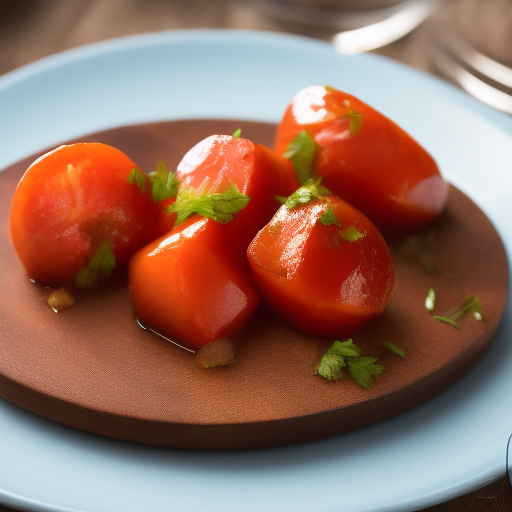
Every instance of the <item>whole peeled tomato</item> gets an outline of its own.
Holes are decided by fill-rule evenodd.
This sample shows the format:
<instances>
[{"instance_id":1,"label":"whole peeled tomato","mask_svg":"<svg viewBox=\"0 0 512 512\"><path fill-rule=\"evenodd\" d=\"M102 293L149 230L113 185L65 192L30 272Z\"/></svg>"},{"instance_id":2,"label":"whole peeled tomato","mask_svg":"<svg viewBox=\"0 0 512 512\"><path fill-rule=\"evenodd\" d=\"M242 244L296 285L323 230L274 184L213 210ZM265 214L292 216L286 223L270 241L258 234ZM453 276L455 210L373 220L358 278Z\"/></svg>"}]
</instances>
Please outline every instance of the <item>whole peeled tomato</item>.
<instances>
[{"instance_id":1,"label":"whole peeled tomato","mask_svg":"<svg viewBox=\"0 0 512 512\"><path fill-rule=\"evenodd\" d=\"M247 252L254 282L261 295L284 320L301 330L316 336L337 338L351 335L383 312L391 300L395 289L395 273L389 250L380 232L363 214L341 199L334 196L291 208L283 205L268 224L257 235L251 243Z\"/></svg>"},{"instance_id":2,"label":"whole peeled tomato","mask_svg":"<svg viewBox=\"0 0 512 512\"><path fill-rule=\"evenodd\" d=\"M199 142L186 153L177 167L176 176L180 183L179 201L182 195L198 197L208 194L222 194L234 186L238 192L249 198L248 204L226 225L226 231L232 231L229 252L238 252L244 260L247 246L258 231L270 220L280 204L275 196L289 196L298 186L290 161L265 146L241 137L219 134L207 137Z\"/></svg>"},{"instance_id":3,"label":"whole peeled tomato","mask_svg":"<svg viewBox=\"0 0 512 512\"><path fill-rule=\"evenodd\" d=\"M222 339L234 339L255 310L260 300L246 269L235 256L229 257L225 248L233 244L228 224L221 224L211 219L194 214L164 236L143 247L132 257L129 267L129 279L130 293L136 317L141 325L185 348L195 351L204 346Z\"/></svg>"},{"instance_id":4,"label":"whole peeled tomato","mask_svg":"<svg viewBox=\"0 0 512 512\"><path fill-rule=\"evenodd\" d=\"M56 287L76 284L80 287L94 286L104 281L115 271L124 267L133 253L148 242L153 237L152 228L159 212L151 194L151 186L149 179L145 188L129 182L130 173L137 167L124 153L110 146L99 143L79 143L59 147L38 158L25 172L16 189L12 201L10 217L10 234L15 249L30 278L40 285ZM148 180L141 171L142 180Z\"/></svg>"},{"instance_id":5,"label":"whole peeled tomato","mask_svg":"<svg viewBox=\"0 0 512 512\"><path fill-rule=\"evenodd\" d=\"M174 205L177 225L165 235L137 252L130 262L129 277L132 301L136 315L142 325L186 348L196 350L206 346L216 350L228 340L233 340L253 313L260 299L250 279L246 253L247 247L254 236L272 217L279 205L274 196L289 194L298 186L290 162L270 149L240 137L218 134L203 139L187 152L177 167L176 177L181 184Z\"/></svg>"},{"instance_id":6,"label":"whole peeled tomato","mask_svg":"<svg viewBox=\"0 0 512 512\"><path fill-rule=\"evenodd\" d=\"M427 224L437 217L443 209L447 197L448 187L431 155L415 140L394 122L354 96L330 87L314 85L300 91L289 104L279 125L275 141L275 151L290 157L301 182L308 177L321 177L325 187L360 210L381 230L414 230Z\"/></svg>"}]
</instances>

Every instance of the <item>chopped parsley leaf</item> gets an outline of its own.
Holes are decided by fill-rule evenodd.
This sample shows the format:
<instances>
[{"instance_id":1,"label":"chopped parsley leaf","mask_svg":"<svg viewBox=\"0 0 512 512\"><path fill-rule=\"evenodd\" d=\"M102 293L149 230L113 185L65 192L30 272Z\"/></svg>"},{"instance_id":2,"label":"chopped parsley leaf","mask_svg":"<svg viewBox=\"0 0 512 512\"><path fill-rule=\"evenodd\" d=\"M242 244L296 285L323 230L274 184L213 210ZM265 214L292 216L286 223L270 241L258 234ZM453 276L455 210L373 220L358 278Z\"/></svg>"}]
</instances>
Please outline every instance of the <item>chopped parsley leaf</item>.
<instances>
[{"instance_id":1,"label":"chopped parsley leaf","mask_svg":"<svg viewBox=\"0 0 512 512\"><path fill-rule=\"evenodd\" d=\"M294 172L299 183L304 184L313 177L312 167L316 149L316 143L314 139L306 130L301 130L292 140L283 156L292 162Z\"/></svg>"},{"instance_id":2,"label":"chopped parsley leaf","mask_svg":"<svg viewBox=\"0 0 512 512\"><path fill-rule=\"evenodd\" d=\"M226 223L232 220L234 215L242 210L248 203L250 199L248 196L241 194L237 186L232 182L227 190L221 193L200 193L198 196L196 190L190 190L184 187L180 187L175 203L168 208L168 210L177 214L175 225L179 225L193 213L197 213L204 217L210 218L220 223Z\"/></svg>"},{"instance_id":3,"label":"chopped parsley leaf","mask_svg":"<svg viewBox=\"0 0 512 512\"><path fill-rule=\"evenodd\" d=\"M131 184L135 183L139 189L142 194L145 192L146 184L146 176L142 170L138 167L134 167L129 174L127 181Z\"/></svg>"},{"instance_id":4,"label":"chopped parsley leaf","mask_svg":"<svg viewBox=\"0 0 512 512\"><path fill-rule=\"evenodd\" d=\"M158 162L157 166L157 170L149 174L148 176L152 184L152 196L155 202L158 202L169 198L176 197L179 189L179 181L173 172L168 171L166 165L162 162Z\"/></svg>"},{"instance_id":5,"label":"chopped parsley leaf","mask_svg":"<svg viewBox=\"0 0 512 512\"><path fill-rule=\"evenodd\" d=\"M111 244L104 242L97 250L92 257L87 266L82 269L78 274L75 280L75 283L78 288L86 288L95 286L101 278L109 278L116 266L115 256L113 255Z\"/></svg>"},{"instance_id":6,"label":"chopped parsley leaf","mask_svg":"<svg viewBox=\"0 0 512 512\"><path fill-rule=\"evenodd\" d=\"M345 341L336 340L330 348L325 353L316 369L317 373L329 381L338 380L342 378L342 368L348 367L349 374L355 382L365 389L371 389L373 384L374 379L380 375L384 369L382 365L375 364L378 358L370 357L361 357L359 347L353 343L352 338Z\"/></svg>"}]
</instances>

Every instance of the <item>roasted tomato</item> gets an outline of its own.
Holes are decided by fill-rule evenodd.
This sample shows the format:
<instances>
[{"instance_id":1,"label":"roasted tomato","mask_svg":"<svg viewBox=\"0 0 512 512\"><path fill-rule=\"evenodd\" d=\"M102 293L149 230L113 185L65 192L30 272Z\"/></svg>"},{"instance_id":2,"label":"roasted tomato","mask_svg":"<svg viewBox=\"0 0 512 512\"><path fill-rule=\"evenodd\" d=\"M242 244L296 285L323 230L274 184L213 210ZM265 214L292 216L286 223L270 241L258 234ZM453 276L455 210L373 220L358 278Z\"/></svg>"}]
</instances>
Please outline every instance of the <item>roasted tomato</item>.
<instances>
[{"instance_id":1,"label":"roasted tomato","mask_svg":"<svg viewBox=\"0 0 512 512\"><path fill-rule=\"evenodd\" d=\"M130 262L129 279L135 312L141 324L181 345L193 350L222 338L232 338L250 316L259 302L259 297L250 280L246 254L247 246L258 230L268 222L278 207L275 195L289 195L297 186L291 164L268 148L241 138L215 134L202 141L188 152L178 166L176 176L180 182L178 195L172 207L177 216L177 226L165 236L139 251Z\"/></svg>"},{"instance_id":2,"label":"roasted tomato","mask_svg":"<svg viewBox=\"0 0 512 512\"><path fill-rule=\"evenodd\" d=\"M287 108L278 128L275 143L276 152L290 157L293 161L301 183L312 176L321 177L325 186L334 194L344 199L361 211L379 228L385 230L410 230L418 228L432 221L442 211L447 197L448 185L440 174L437 164L423 147L392 121L355 97L330 87L315 85L300 91Z\"/></svg>"},{"instance_id":3,"label":"roasted tomato","mask_svg":"<svg viewBox=\"0 0 512 512\"><path fill-rule=\"evenodd\" d=\"M53 287L74 284L83 287L99 284L115 270L126 265L131 255L151 239L157 208L151 196L151 184L140 188L127 180L136 165L127 156L115 148L99 143L82 143L62 146L40 157L28 168L17 187L12 202L10 220L10 231L13 244L30 278L40 284ZM142 184L147 178L140 170ZM147 188L146 192L141 192L141 188Z\"/></svg>"},{"instance_id":4,"label":"roasted tomato","mask_svg":"<svg viewBox=\"0 0 512 512\"><path fill-rule=\"evenodd\" d=\"M259 232L248 248L248 257L252 271L253 280L260 294L282 318L301 330L316 336L337 338L349 336L385 310L391 299L395 288L395 277L393 265L387 245L377 228L360 212L339 198L333 196L322 199L314 199L309 203L291 208L283 205L268 224Z\"/></svg>"},{"instance_id":5,"label":"roasted tomato","mask_svg":"<svg viewBox=\"0 0 512 512\"><path fill-rule=\"evenodd\" d=\"M226 257L226 246L230 243L226 225L210 219L194 215L165 236L149 244L134 255L130 263L129 281L132 299L137 318L142 325L184 347L194 351L206 344L222 338L233 338L253 313L259 302L259 296L252 284L245 268L232 258Z\"/></svg>"}]
</instances>

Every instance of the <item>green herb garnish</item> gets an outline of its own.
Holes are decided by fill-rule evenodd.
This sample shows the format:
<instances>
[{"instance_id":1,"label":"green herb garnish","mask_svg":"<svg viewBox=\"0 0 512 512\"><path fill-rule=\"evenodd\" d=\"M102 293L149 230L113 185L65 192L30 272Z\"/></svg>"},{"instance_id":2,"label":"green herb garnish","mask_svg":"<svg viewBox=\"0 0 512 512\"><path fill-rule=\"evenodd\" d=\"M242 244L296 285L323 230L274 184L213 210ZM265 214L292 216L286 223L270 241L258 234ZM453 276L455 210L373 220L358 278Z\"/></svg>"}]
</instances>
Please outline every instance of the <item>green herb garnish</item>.
<instances>
[{"instance_id":1,"label":"green herb garnish","mask_svg":"<svg viewBox=\"0 0 512 512\"><path fill-rule=\"evenodd\" d=\"M384 345L385 346L392 351L398 355L403 358L405 358L405 351L401 349L392 343L390 342L385 342Z\"/></svg>"},{"instance_id":2,"label":"green herb garnish","mask_svg":"<svg viewBox=\"0 0 512 512\"><path fill-rule=\"evenodd\" d=\"M348 359L349 372L354 381L364 388L370 390L373 386L373 382L382 372L384 368L382 365L375 364L378 358L370 357L355 357Z\"/></svg>"},{"instance_id":3,"label":"green herb garnish","mask_svg":"<svg viewBox=\"0 0 512 512\"><path fill-rule=\"evenodd\" d=\"M415 235L411 235L405 238L400 245L400 252L404 255L416 259L427 273L432 274L436 273L436 267L433 262L432 259L429 255L429 250L434 243L435 235L435 231L429 231L422 236Z\"/></svg>"},{"instance_id":4,"label":"green herb garnish","mask_svg":"<svg viewBox=\"0 0 512 512\"><path fill-rule=\"evenodd\" d=\"M327 350L316 370L318 374L330 381L335 380L339 380L342 376L341 369L346 366L345 358L350 357L357 357L360 353L360 349L353 343L352 339L344 341L335 340L332 346Z\"/></svg>"},{"instance_id":5,"label":"green herb garnish","mask_svg":"<svg viewBox=\"0 0 512 512\"><path fill-rule=\"evenodd\" d=\"M471 314L476 321L481 321L483 317L483 305L481 301L478 297L472 295L467 297L456 307L443 315L431 315L436 319L452 326L460 330L460 326L457 320L467 314ZM433 311L435 304L435 293L433 289L430 289L425 302L426 310Z\"/></svg>"},{"instance_id":6,"label":"green herb garnish","mask_svg":"<svg viewBox=\"0 0 512 512\"><path fill-rule=\"evenodd\" d=\"M116 266L115 257L113 253L111 244L104 242L97 250L92 257L87 266L80 271L75 279L75 283L78 288L86 288L95 286L99 280L109 278Z\"/></svg>"},{"instance_id":7,"label":"green herb garnish","mask_svg":"<svg viewBox=\"0 0 512 512\"><path fill-rule=\"evenodd\" d=\"M146 181L147 177L143 171L140 168L134 167L130 172L127 179L128 183L132 184L135 182L141 193L144 193L146 189Z\"/></svg>"},{"instance_id":8,"label":"green herb garnish","mask_svg":"<svg viewBox=\"0 0 512 512\"><path fill-rule=\"evenodd\" d=\"M483 317L483 305L479 298L474 296L468 296L454 309L449 312L449 316L455 320L466 314L471 314L476 321L481 321Z\"/></svg>"},{"instance_id":9,"label":"green herb garnish","mask_svg":"<svg viewBox=\"0 0 512 512\"><path fill-rule=\"evenodd\" d=\"M321 214L317 219L326 226L335 225L341 228L341 224L329 203L329 199L324 197L331 194L328 189L321 185L321 177L317 180L309 179L305 184L287 198L280 196L275 197L289 209L304 205L315 199L321 200L325 198L328 206L327 211ZM350 226L342 230L339 230L336 234L336 243L338 243L338 237L353 243L367 234L361 232L354 226Z\"/></svg>"},{"instance_id":10,"label":"green herb garnish","mask_svg":"<svg viewBox=\"0 0 512 512\"><path fill-rule=\"evenodd\" d=\"M128 177L128 183L132 184L135 183L142 194L146 191L146 184L148 179L152 186L152 196L155 202L158 202L172 197L176 197L178 190L179 182L174 173L168 171L164 163L158 162L156 171L146 176L142 170L136 167L132 169Z\"/></svg>"},{"instance_id":11,"label":"green herb garnish","mask_svg":"<svg viewBox=\"0 0 512 512\"><path fill-rule=\"evenodd\" d=\"M336 354L332 354L326 353L322 358L321 362L316 369L317 373L329 381L338 380L342 378L342 368L346 366L344 358Z\"/></svg>"},{"instance_id":12,"label":"green herb garnish","mask_svg":"<svg viewBox=\"0 0 512 512\"><path fill-rule=\"evenodd\" d=\"M328 206L327 211L322 214L319 216L319 220L322 224L327 225L335 225L341 227L339 220L332 209L330 205L328 203Z\"/></svg>"},{"instance_id":13,"label":"green herb garnish","mask_svg":"<svg viewBox=\"0 0 512 512\"><path fill-rule=\"evenodd\" d=\"M336 236L344 239L350 242L354 242L361 238L367 234L361 232L354 226L350 226L346 228L337 232ZM327 211L319 216L319 220L322 224L327 225L335 225L341 228L341 224L331 207L328 199L326 199L328 206ZM338 239L336 237L336 243L338 243Z\"/></svg>"},{"instance_id":14,"label":"green herb garnish","mask_svg":"<svg viewBox=\"0 0 512 512\"><path fill-rule=\"evenodd\" d=\"M232 137L235 138L239 138L241 135L241 129L238 129L233 133Z\"/></svg>"},{"instance_id":15,"label":"green herb garnish","mask_svg":"<svg viewBox=\"0 0 512 512\"><path fill-rule=\"evenodd\" d=\"M222 193L202 193L192 189L181 186L179 189L176 200L168 209L168 211L177 213L177 217L175 225L179 225L193 213L197 213L204 217L210 218L220 223L226 223L232 220L234 215L242 210L248 203L250 199L248 196L241 194L238 188L234 183L230 183L229 187Z\"/></svg>"},{"instance_id":16,"label":"green herb garnish","mask_svg":"<svg viewBox=\"0 0 512 512\"><path fill-rule=\"evenodd\" d=\"M168 171L166 165L162 162L158 162L157 166L157 170L149 174L148 176L152 184L152 196L155 202L157 202L177 196L179 185L179 181L173 172Z\"/></svg>"},{"instance_id":17,"label":"green herb garnish","mask_svg":"<svg viewBox=\"0 0 512 512\"><path fill-rule=\"evenodd\" d=\"M452 326L457 329L460 329L460 325L454 320L448 317L444 316L437 315L433 315L433 318L448 324Z\"/></svg>"},{"instance_id":18,"label":"green herb garnish","mask_svg":"<svg viewBox=\"0 0 512 512\"><path fill-rule=\"evenodd\" d=\"M352 357L359 356L360 352L360 348L354 344L352 339L350 338L344 341L335 340L333 344L326 353L330 354L334 354L338 355L342 357Z\"/></svg>"},{"instance_id":19,"label":"green herb garnish","mask_svg":"<svg viewBox=\"0 0 512 512\"><path fill-rule=\"evenodd\" d=\"M352 342L352 338L345 341L336 340L333 344L326 352L316 370L318 374L330 381L342 379L342 369L348 366L349 373L353 380L365 389L371 389L374 379L383 372L383 366L375 364L378 358L360 356L360 348Z\"/></svg>"},{"instance_id":20,"label":"green herb garnish","mask_svg":"<svg viewBox=\"0 0 512 512\"><path fill-rule=\"evenodd\" d=\"M292 140L283 156L292 162L294 172L297 179L300 184L305 184L308 180L312 178L313 174L312 170L313 162L316 150L316 143L314 139L306 130L301 130Z\"/></svg>"},{"instance_id":21,"label":"green herb garnish","mask_svg":"<svg viewBox=\"0 0 512 512\"><path fill-rule=\"evenodd\" d=\"M350 226L345 229L338 232L338 235L342 238L350 242L354 242L365 236L367 234L356 230L358 229L354 226Z\"/></svg>"},{"instance_id":22,"label":"green herb garnish","mask_svg":"<svg viewBox=\"0 0 512 512\"><path fill-rule=\"evenodd\" d=\"M347 108L347 114L340 117L340 120L348 119L349 123L349 131L352 136L356 136L362 131L363 127L362 115L358 112L354 110L349 106L349 102L345 99L344 104Z\"/></svg>"},{"instance_id":23,"label":"green herb garnish","mask_svg":"<svg viewBox=\"0 0 512 512\"><path fill-rule=\"evenodd\" d=\"M317 180L309 179L298 189L288 197L277 196L275 197L289 209L293 209L297 206L303 205L315 199L322 199L331 193L326 188L321 185L321 177Z\"/></svg>"},{"instance_id":24,"label":"green herb garnish","mask_svg":"<svg viewBox=\"0 0 512 512\"><path fill-rule=\"evenodd\" d=\"M425 300L425 306L428 311L433 311L435 306L435 293L433 289L431 287L428 292L427 296Z\"/></svg>"}]
</instances>

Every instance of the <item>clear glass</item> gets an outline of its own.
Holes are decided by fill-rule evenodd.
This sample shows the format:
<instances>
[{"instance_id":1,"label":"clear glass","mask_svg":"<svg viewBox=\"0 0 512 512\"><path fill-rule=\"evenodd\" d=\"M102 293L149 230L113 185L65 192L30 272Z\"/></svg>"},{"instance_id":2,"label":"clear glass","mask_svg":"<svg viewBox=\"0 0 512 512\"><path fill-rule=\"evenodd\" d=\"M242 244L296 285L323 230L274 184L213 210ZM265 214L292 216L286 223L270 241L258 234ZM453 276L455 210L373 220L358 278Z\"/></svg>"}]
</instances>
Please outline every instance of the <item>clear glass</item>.
<instances>
[{"instance_id":1,"label":"clear glass","mask_svg":"<svg viewBox=\"0 0 512 512\"><path fill-rule=\"evenodd\" d=\"M251 6L267 16L285 25L294 25L300 27L321 30L332 39L333 44L338 51L345 53L354 53L371 50L388 44L408 34L433 13L440 0L247 0Z\"/></svg>"},{"instance_id":2,"label":"clear glass","mask_svg":"<svg viewBox=\"0 0 512 512\"><path fill-rule=\"evenodd\" d=\"M428 52L431 62L443 75L483 102L512 115L512 0L453 0L437 13L429 23Z\"/></svg>"}]
</instances>

